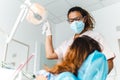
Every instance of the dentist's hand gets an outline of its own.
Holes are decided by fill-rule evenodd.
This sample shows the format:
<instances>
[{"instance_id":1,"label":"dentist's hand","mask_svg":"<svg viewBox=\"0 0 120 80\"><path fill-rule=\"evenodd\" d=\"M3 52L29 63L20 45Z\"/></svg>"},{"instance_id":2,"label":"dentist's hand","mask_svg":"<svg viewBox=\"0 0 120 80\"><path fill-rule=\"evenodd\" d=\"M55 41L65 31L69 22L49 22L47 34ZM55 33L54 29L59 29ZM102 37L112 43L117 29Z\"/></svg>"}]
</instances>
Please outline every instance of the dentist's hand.
<instances>
[{"instance_id":1,"label":"dentist's hand","mask_svg":"<svg viewBox=\"0 0 120 80\"><path fill-rule=\"evenodd\" d=\"M52 35L51 29L50 25L48 21L47 21L43 24L42 31L43 29L42 34L46 33L46 36Z\"/></svg>"}]
</instances>

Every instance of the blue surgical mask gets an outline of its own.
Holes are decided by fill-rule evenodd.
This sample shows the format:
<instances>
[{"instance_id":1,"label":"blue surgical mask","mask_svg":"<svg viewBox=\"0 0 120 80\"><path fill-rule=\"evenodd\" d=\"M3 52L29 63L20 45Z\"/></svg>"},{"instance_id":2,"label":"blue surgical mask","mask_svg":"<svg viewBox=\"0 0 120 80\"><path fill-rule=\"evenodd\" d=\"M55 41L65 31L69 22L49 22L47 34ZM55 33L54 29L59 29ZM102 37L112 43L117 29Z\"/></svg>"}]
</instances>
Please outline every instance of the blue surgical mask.
<instances>
[{"instance_id":1,"label":"blue surgical mask","mask_svg":"<svg viewBox=\"0 0 120 80\"><path fill-rule=\"evenodd\" d=\"M77 34L81 33L84 29L85 25L83 21L75 21L71 23L70 26L73 31Z\"/></svg>"}]
</instances>

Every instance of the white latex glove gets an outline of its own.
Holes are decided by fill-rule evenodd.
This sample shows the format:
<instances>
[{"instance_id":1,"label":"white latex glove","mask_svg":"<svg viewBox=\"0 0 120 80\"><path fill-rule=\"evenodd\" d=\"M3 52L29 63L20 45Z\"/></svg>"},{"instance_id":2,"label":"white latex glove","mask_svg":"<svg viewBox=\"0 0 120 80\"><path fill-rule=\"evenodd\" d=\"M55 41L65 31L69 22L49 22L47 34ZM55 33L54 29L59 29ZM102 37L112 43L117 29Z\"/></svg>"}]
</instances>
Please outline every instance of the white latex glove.
<instances>
[{"instance_id":1,"label":"white latex glove","mask_svg":"<svg viewBox=\"0 0 120 80\"><path fill-rule=\"evenodd\" d=\"M50 25L48 21L47 21L43 24L42 31L43 29L42 34L46 33L46 36L51 35L52 35L51 29Z\"/></svg>"}]
</instances>

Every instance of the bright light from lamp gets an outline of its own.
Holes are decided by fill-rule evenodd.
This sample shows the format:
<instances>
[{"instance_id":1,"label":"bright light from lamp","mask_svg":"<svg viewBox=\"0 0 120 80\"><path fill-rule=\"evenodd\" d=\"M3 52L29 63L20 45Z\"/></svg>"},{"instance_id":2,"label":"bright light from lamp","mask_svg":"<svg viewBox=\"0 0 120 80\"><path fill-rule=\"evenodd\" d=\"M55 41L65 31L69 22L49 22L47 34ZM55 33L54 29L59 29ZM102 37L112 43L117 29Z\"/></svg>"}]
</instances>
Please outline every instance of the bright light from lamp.
<instances>
[{"instance_id":1,"label":"bright light from lamp","mask_svg":"<svg viewBox=\"0 0 120 80\"><path fill-rule=\"evenodd\" d=\"M42 24L40 23L44 22L44 20L45 20L47 16L46 15L46 11L44 7L37 3L33 3L30 7L28 13L26 17L28 22L29 22L36 25L38 24Z\"/></svg>"}]
</instances>

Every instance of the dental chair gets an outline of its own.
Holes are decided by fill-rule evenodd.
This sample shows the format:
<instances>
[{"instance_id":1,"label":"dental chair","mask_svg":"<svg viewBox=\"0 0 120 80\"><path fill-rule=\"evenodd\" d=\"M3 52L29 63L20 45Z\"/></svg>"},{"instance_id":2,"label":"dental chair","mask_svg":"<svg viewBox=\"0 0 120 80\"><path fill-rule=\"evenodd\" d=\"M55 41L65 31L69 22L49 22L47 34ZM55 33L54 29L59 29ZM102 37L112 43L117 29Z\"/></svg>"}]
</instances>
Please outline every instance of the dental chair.
<instances>
[{"instance_id":1,"label":"dental chair","mask_svg":"<svg viewBox=\"0 0 120 80\"><path fill-rule=\"evenodd\" d=\"M87 57L87 58L83 63L79 70L78 71L78 75L76 76L69 72L63 72L59 74L55 80L106 80L106 79L108 72L108 64L106 58L103 53L100 52L96 50L91 54Z\"/></svg>"}]
</instances>

